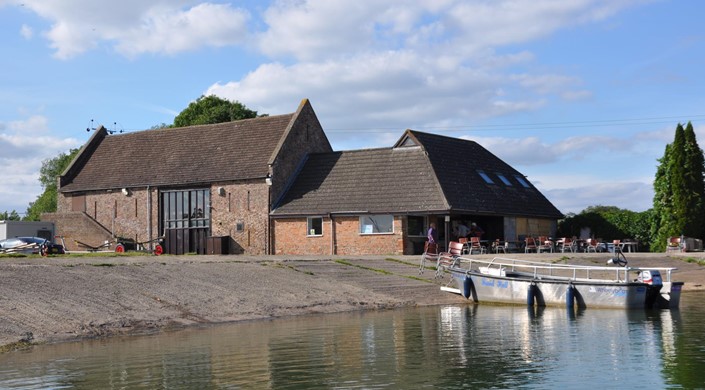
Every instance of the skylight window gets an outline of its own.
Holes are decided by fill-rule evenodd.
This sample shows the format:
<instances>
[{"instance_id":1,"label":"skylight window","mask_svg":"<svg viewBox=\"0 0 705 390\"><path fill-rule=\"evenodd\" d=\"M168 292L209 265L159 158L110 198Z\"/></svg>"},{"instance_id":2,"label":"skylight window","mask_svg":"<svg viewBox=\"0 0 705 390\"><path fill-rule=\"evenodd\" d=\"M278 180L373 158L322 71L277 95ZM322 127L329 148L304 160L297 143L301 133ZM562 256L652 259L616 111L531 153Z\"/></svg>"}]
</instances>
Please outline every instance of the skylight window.
<instances>
[{"instance_id":1,"label":"skylight window","mask_svg":"<svg viewBox=\"0 0 705 390\"><path fill-rule=\"evenodd\" d=\"M487 175L484 171L480 170L477 171L477 172L483 179L487 184L495 184L493 180L491 179L489 175Z\"/></svg>"},{"instance_id":2,"label":"skylight window","mask_svg":"<svg viewBox=\"0 0 705 390\"><path fill-rule=\"evenodd\" d=\"M528 182L523 177L519 175L515 175L516 180L524 187L526 188L530 188L530 186Z\"/></svg>"},{"instance_id":3,"label":"skylight window","mask_svg":"<svg viewBox=\"0 0 705 390\"><path fill-rule=\"evenodd\" d=\"M508 178L504 176L504 175L500 173L496 173L496 174L504 184L508 186L512 186L512 184L508 179Z\"/></svg>"}]
</instances>

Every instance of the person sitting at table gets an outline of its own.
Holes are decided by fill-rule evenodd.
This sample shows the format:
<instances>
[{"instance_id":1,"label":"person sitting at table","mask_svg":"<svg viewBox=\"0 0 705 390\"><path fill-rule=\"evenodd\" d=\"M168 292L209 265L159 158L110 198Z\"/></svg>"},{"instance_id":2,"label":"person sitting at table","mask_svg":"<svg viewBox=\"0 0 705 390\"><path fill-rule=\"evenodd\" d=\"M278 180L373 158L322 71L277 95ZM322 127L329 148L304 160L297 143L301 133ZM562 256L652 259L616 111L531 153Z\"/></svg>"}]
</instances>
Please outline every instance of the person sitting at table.
<instances>
[{"instance_id":1,"label":"person sitting at table","mask_svg":"<svg viewBox=\"0 0 705 390\"><path fill-rule=\"evenodd\" d=\"M456 230L458 239L459 238L467 238L470 232L470 230L467 226L464 221L461 221L457 226Z\"/></svg>"},{"instance_id":2,"label":"person sitting at table","mask_svg":"<svg viewBox=\"0 0 705 390\"><path fill-rule=\"evenodd\" d=\"M470 230L468 237L472 236L480 238L484 234L484 230L480 228L477 224L473 222L471 225Z\"/></svg>"}]
</instances>

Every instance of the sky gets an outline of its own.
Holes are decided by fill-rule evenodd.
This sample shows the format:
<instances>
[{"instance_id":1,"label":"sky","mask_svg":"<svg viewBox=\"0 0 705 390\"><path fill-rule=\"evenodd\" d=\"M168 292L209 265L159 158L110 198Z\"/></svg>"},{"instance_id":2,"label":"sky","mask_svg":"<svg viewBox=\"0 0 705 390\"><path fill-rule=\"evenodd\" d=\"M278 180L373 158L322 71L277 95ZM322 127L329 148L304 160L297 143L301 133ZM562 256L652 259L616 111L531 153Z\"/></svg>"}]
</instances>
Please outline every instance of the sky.
<instances>
[{"instance_id":1,"label":"sky","mask_svg":"<svg viewBox=\"0 0 705 390\"><path fill-rule=\"evenodd\" d=\"M299 0L284 1L96 0L0 0L0 168L0 211L23 212L43 191L38 179L42 162L84 144L98 125L122 132L141 131L163 123L171 124L175 116L199 96L212 94L240 102L257 112L272 115L294 112L303 98L309 99L335 151L393 146L407 128L476 141L522 173L563 213L578 213L590 206L604 205L642 212L652 207L654 173L667 144L673 141L676 124L692 122L701 147L705 142L705 31L702 27L705 3L697 0Z\"/></svg>"}]
</instances>

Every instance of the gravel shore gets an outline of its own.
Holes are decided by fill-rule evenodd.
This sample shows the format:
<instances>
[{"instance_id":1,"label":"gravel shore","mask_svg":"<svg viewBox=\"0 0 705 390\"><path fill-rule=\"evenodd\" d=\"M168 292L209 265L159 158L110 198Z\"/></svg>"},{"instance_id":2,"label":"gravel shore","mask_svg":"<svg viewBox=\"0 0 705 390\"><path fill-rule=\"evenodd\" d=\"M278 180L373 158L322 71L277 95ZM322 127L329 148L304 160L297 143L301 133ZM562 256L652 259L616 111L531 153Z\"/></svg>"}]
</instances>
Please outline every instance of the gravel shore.
<instances>
[{"instance_id":1,"label":"gravel shore","mask_svg":"<svg viewBox=\"0 0 705 390\"><path fill-rule=\"evenodd\" d=\"M462 297L440 291L439 286L449 280L434 280L434 270L428 270L420 276L418 272L420 256L297 257L232 255L228 256L167 256L0 258L0 351L35 343L57 342L122 334L142 334L180 328L192 325L263 319L297 315L429 305L466 303ZM671 255L635 253L626 255L631 266L678 267L673 279L686 282L684 292L705 289L705 254L697 253ZM516 258L526 257L548 261L566 260L586 264L604 264L609 254L569 254L511 255Z\"/></svg>"}]
</instances>

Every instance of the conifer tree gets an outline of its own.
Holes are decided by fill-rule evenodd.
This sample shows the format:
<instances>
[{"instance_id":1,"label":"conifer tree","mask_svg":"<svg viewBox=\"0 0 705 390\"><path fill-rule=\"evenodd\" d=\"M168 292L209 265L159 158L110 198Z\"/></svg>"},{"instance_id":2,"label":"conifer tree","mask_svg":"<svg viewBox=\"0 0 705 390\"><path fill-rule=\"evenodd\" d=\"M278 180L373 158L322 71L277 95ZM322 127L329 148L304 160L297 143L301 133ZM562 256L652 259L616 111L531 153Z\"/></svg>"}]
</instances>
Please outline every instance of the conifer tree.
<instances>
[{"instance_id":1,"label":"conifer tree","mask_svg":"<svg viewBox=\"0 0 705 390\"><path fill-rule=\"evenodd\" d=\"M687 193L686 196L686 211L685 224L683 230L683 234L687 236L702 239L705 235L705 184L704 180L705 170L705 160L702 149L698 145L692 123L689 122L686 126L684 133L685 148L684 152L685 158L685 177Z\"/></svg>"},{"instance_id":2,"label":"conifer tree","mask_svg":"<svg viewBox=\"0 0 705 390\"><path fill-rule=\"evenodd\" d=\"M670 166L669 162L672 154L672 144L667 144L664 153L663 157L658 160L660 164L657 168L654 183L653 218L651 230L652 241L650 246L652 251L656 252L665 250L666 242L667 238L673 235L674 228L671 184L669 180L670 175L669 170Z\"/></svg>"},{"instance_id":3,"label":"conifer tree","mask_svg":"<svg viewBox=\"0 0 705 390\"><path fill-rule=\"evenodd\" d=\"M673 143L666 146L664 156L660 159L654 182L654 198L653 217L651 233L652 239L651 247L652 251L664 251L669 237L678 236L686 236L702 239L705 234L704 218L705 214L705 158L702 151L698 145L691 123L687 124L686 129L679 123L676 129Z\"/></svg>"}]
</instances>

